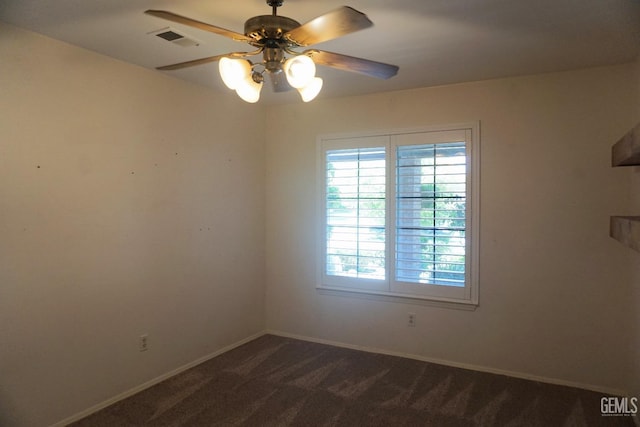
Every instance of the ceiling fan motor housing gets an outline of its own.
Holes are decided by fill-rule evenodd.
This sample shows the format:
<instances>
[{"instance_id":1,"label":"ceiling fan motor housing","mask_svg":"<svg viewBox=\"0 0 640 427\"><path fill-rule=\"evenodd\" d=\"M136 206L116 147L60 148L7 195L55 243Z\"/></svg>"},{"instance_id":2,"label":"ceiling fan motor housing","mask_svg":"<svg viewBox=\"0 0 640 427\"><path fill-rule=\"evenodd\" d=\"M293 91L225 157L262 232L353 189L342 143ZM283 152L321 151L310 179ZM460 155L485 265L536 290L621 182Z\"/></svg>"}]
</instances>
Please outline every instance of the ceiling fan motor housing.
<instances>
[{"instance_id":1,"label":"ceiling fan motor housing","mask_svg":"<svg viewBox=\"0 0 640 427\"><path fill-rule=\"evenodd\" d=\"M265 69L270 72L275 73L282 71L282 64L284 61L284 50L275 43L268 42L264 50L263 49L263 54Z\"/></svg>"},{"instance_id":2,"label":"ceiling fan motor housing","mask_svg":"<svg viewBox=\"0 0 640 427\"><path fill-rule=\"evenodd\" d=\"M293 19L284 16L268 15L262 15L250 18L245 22L244 31L246 36L253 39L252 45L259 47L264 46L267 40L275 40L284 42L290 46L296 46L288 40L283 39L284 34L302 25Z\"/></svg>"}]
</instances>

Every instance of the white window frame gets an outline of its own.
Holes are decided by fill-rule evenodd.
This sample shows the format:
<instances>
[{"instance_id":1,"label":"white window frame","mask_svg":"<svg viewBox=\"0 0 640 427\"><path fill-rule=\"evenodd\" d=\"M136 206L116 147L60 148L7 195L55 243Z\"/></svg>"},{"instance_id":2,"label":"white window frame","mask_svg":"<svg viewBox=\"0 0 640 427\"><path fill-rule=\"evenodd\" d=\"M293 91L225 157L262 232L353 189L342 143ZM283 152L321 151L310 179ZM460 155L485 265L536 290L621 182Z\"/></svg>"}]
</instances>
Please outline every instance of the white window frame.
<instances>
[{"instance_id":1,"label":"white window frame","mask_svg":"<svg viewBox=\"0 0 640 427\"><path fill-rule=\"evenodd\" d=\"M346 295L374 296L395 300L410 300L449 306L474 309L478 304L479 268L480 175L480 122L351 134L333 134L321 135L317 137L318 206L317 289L324 292ZM411 140L416 138L423 144L457 142L464 138L466 153L466 174L465 273L465 287L460 287L395 281L395 272L396 220L395 216L396 204L396 147L407 145L419 145ZM330 275L326 275L326 247L327 243L326 204L326 154L328 150L362 148L386 147L386 205L385 243L386 255L385 278L381 280Z\"/></svg>"}]
</instances>

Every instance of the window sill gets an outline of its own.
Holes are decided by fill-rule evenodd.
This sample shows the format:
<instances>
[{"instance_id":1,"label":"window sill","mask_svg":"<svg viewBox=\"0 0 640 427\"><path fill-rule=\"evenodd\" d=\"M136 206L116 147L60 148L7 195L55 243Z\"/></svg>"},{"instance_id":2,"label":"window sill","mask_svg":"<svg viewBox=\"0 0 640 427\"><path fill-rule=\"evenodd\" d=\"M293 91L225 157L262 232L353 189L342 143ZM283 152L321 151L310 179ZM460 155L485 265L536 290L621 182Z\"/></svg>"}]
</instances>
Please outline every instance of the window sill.
<instances>
[{"instance_id":1,"label":"window sill","mask_svg":"<svg viewBox=\"0 0 640 427\"><path fill-rule=\"evenodd\" d=\"M464 301L433 297L377 291L371 290L364 290L331 286L316 286L317 291L322 295L327 295L370 299L382 301L417 304L421 305L470 311L474 311L479 306L477 302Z\"/></svg>"}]
</instances>

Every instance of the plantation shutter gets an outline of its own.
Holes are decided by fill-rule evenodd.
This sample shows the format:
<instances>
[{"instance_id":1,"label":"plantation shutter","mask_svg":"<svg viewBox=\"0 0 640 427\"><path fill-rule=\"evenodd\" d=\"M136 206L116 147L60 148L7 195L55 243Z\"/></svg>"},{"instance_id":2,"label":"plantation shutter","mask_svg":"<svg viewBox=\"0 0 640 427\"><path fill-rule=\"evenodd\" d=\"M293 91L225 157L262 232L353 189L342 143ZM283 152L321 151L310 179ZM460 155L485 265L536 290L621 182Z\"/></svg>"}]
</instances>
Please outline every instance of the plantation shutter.
<instances>
[{"instance_id":1,"label":"plantation shutter","mask_svg":"<svg viewBox=\"0 0 640 427\"><path fill-rule=\"evenodd\" d=\"M330 150L326 151L325 174L326 253L325 272L326 276L340 276L381 280L386 279L385 262L386 222L385 217L386 201L386 164L385 147L361 148Z\"/></svg>"},{"instance_id":2,"label":"plantation shutter","mask_svg":"<svg viewBox=\"0 0 640 427\"><path fill-rule=\"evenodd\" d=\"M465 124L356 135L328 135L319 139L317 163L319 191L318 252L318 288L330 292L362 293L393 298L408 298L477 305L478 274L479 150L478 124Z\"/></svg>"},{"instance_id":3,"label":"plantation shutter","mask_svg":"<svg viewBox=\"0 0 640 427\"><path fill-rule=\"evenodd\" d=\"M461 287L465 287L466 259L466 189L467 185L465 141L415 145L401 145L397 147L396 158L396 210L395 251L395 279L400 282L417 283Z\"/></svg>"}]
</instances>

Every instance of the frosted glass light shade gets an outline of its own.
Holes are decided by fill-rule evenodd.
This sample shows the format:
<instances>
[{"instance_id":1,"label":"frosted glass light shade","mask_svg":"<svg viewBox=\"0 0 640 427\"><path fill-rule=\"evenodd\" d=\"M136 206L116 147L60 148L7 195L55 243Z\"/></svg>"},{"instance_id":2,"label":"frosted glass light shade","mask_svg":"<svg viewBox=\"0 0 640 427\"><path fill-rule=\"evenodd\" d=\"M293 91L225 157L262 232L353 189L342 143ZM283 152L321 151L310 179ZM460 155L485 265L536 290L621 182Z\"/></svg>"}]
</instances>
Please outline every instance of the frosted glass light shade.
<instances>
[{"instance_id":1,"label":"frosted glass light shade","mask_svg":"<svg viewBox=\"0 0 640 427\"><path fill-rule=\"evenodd\" d=\"M236 92L240 98L249 103L255 103L259 100L260 96L261 89L263 84L262 82L258 83L253 80L249 74L237 87Z\"/></svg>"},{"instance_id":2,"label":"frosted glass light shade","mask_svg":"<svg viewBox=\"0 0 640 427\"><path fill-rule=\"evenodd\" d=\"M316 69L313 61L309 56L303 55L299 55L291 58L285 62L283 67L287 80L291 86L298 89L307 86L315 76Z\"/></svg>"},{"instance_id":3,"label":"frosted glass light shade","mask_svg":"<svg viewBox=\"0 0 640 427\"><path fill-rule=\"evenodd\" d=\"M323 85L323 81L321 77L316 77L311 80L309 84L302 88L299 88L298 91L300 93L301 97L304 102L308 102L314 99L319 93Z\"/></svg>"},{"instance_id":4,"label":"frosted glass light shade","mask_svg":"<svg viewBox=\"0 0 640 427\"><path fill-rule=\"evenodd\" d=\"M219 71L224 84L230 89L235 90L251 73L251 66L250 62L246 60L223 57L219 62Z\"/></svg>"}]
</instances>

